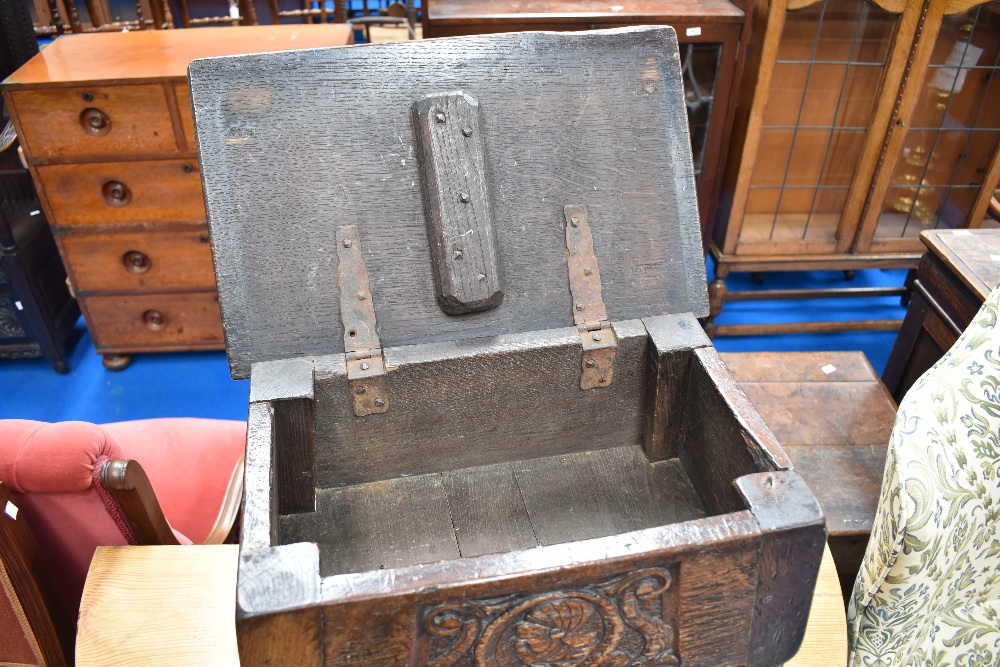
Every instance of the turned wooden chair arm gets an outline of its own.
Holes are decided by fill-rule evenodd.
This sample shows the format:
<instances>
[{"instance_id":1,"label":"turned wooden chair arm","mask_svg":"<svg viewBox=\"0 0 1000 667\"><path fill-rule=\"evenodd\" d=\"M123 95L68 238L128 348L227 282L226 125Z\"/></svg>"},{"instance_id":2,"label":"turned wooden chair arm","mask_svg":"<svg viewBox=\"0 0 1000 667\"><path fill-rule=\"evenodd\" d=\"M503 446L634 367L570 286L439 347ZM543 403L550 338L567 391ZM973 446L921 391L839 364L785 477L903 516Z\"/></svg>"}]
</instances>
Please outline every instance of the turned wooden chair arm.
<instances>
[{"instance_id":1,"label":"turned wooden chair arm","mask_svg":"<svg viewBox=\"0 0 1000 667\"><path fill-rule=\"evenodd\" d=\"M108 460L103 463L100 477L101 483L118 504L139 545L176 545L180 544L170 527L160 507L146 473L135 460Z\"/></svg>"},{"instance_id":2,"label":"turned wooden chair arm","mask_svg":"<svg viewBox=\"0 0 1000 667\"><path fill-rule=\"evenodd\" d=\"M1000 222L1000 200L997 199L997 197L993 197L988 205L987 211L988 215L994 219L995 221Z\"/></svg>"}]
</instances>

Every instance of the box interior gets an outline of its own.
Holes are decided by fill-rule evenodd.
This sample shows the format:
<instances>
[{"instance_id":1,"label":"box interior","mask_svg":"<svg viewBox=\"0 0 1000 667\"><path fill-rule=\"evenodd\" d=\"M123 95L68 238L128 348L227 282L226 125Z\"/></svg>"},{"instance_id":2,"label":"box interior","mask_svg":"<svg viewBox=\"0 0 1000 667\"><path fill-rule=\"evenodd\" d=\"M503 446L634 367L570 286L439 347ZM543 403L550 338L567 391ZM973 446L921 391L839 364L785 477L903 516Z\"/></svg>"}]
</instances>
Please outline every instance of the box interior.
<instances>
[{"instance_id":1,"label":"box interior","mask_svg":"<svg viewBox=\"0 0 1000 667\"><path fill-rule=\"evenodd\" d=\"M740 475L758 471L762 464L749 454L738 423L691 348L673 350L669 381L659 379L657 346L639 321L615 323L618 345L612 386L588 391L579 389L581 361L578 334L572 329L489 339L480 348L465 342L461 354L430 345L386 350L390 412L358 418L352 414L344 368L336 356L314 360L315 402L297 420L277 419L283 445L277 449L277 543L318 542L322 577L515 551L630 532L742 509L731 482ZM673 409L672 442L650 457L650 411ZM729 452L728 464L717 464L719 451Z\"/></svg>"}]
</instances>

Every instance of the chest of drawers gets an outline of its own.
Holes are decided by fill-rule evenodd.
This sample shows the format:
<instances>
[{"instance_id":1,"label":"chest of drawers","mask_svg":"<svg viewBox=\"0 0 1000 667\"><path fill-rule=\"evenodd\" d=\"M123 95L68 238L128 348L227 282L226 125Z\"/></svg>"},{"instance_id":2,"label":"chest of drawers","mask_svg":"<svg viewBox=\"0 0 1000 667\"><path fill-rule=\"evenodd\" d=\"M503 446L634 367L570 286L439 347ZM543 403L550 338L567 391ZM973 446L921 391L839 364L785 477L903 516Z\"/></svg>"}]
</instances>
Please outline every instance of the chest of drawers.
<instances>
[{"instance_id":1,"label":"chest of drawers","mask_svg":"<svg viewBox=\"0 0 1000 667\"><path fill-rule=\"evenodd\" d=\"M59 38L3 82L3 95L15 123L28 164L97 352L103 355L107 368L124 368L135 353L224 348L186 73L188 63L198 58L349 44L353 37L345 25L280 25L71 35ZM245 103L255 103L251 91Z\"/></svg>"}]
</instances>

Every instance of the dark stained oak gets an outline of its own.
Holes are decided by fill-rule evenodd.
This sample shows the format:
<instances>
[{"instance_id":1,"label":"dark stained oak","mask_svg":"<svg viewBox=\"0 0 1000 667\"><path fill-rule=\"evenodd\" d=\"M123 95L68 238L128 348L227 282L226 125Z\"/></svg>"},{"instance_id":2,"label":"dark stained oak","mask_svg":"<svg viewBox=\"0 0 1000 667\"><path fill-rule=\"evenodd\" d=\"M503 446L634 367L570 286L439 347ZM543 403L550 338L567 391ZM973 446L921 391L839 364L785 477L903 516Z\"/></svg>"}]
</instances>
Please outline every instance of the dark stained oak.
<instances>
[{"instance_id":1,"label":"dark stained oak","mask_svg":"<svg viewBox=\"0 0 1000 667\"><path fill-rule=\"evenodd\" d=\"M733 665L782 663L798 650L826 533L820 507L696 322L707 306L675 34L670 28L639 28L576 35L533 33L200 61L191 65L192 97L221 305L233 376L251 376L244 519L237 590L236 631L243 665L300 664L352 667L564 664ZM496 308L450 316L440 308L443 278L469 277L432 259L432 245L459 231L485 234L481 221L463 217L486 189L492 206L505 296ZM487 185L471 182L479 156L441 160L452 169L428 189L426 144L417 155L411 109L428 95L460 92L477 100ZM614 345L613 368L596 387L582 381L594 336ZM360 396L383 368L377 377L383 411L356 410ZM584 213L594 243L592 255L567 229ZM469 185L469 202L441 199L455 183ZM449 124L450 101L439 124L433 103L427 106L429 127ZM429 141L470 138L460 130Z\"/></svg>"},{"instance_id":2,"label":"dark stained oak","mask_svg":"<svg viewBox=\"0 0 1000 667\"><path fill-rule=\"evenodd\" d=\"M639 28L594 35L500 35L423 44L419 42L197 61L191 67L192 98L197 118L200 160L233 377L248 377L251 362L309 354L330 354L344 350L333 258L333 227L359 225L383 348L557 328L573 324L562 223L565 204L587 205L595 248L601 259L603 298L610 320L622 320L669 313L707 314L704 263L697 232L697 206L674 32ZM443 313L437 303L410 113L411 104L429 94L462 90L479 101L505 289L503 302L497 308L455 317ZM250 155L268 154L272 167L264 171ZM330 122L348 108L350 123ZM351 174L350 179L328 182L329 174ZM627 163L627 170L597 167ZM310 141L289 143L291 137L310 137ZM544 53L544 65L529 56Z\"/></svg>"},{"instance_id":3,"label":"dark stained oak","mask_svg":"<svg viewBox=\"0 0 1000 667\"><path fill-rule=\"evenodd\" d=\"M906 392L920 376L942 357L969 325L990 293L1000 282L1000 263L994 258L1000 258L1000 229L977 229L973 230L934 230L921 233L921 240L927 249L918 264L911 286L910 300L905 318L881 377L897 402L901 401Z\"/></svg>"}]
</instances>

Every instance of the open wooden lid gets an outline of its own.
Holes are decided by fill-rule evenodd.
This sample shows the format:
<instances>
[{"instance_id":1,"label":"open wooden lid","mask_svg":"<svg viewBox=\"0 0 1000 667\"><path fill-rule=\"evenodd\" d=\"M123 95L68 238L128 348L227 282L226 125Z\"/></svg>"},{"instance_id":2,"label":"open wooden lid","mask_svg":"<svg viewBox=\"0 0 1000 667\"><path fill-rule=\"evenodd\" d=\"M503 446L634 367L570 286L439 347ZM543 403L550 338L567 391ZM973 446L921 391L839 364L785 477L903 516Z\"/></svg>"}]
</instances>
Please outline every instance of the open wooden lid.
<instances>
[{"instance_id":1,"label":"open wooden lid","mask_svg":"<svg viewBox=\"0 0 1000 667\"><path fill-rule=\"evenodd\" d=\"M671 313L708 314L705 267L701 246L694 179L676 36L669 26L576 33L520 33L206 59L191 63L189 74L218 287L232 376L245 379L253 362L346 351L338 275L338 228L354 226L367 270L381 347L466 339L574 325L574 302L567 271L566 205L586 207L607 318L614 321ZM449 245L442 259L432 256L432 205L425 205L422 186L428 178L418 159L444 144L419 143L420 126L433 136L439 106L418 103L435 94L445 105L472 100L456 113L476 113L474 126L465 120L454 128L479 139L478 154L458 167L458 177L473 188L444 217L480 210L498 248L500 304L480 312L446 315L436 298L435 264L454 255ZM434 157L447 169L448 155ZM454 203L442 194L445 209Z\"/></svg>"}]
</instances>

